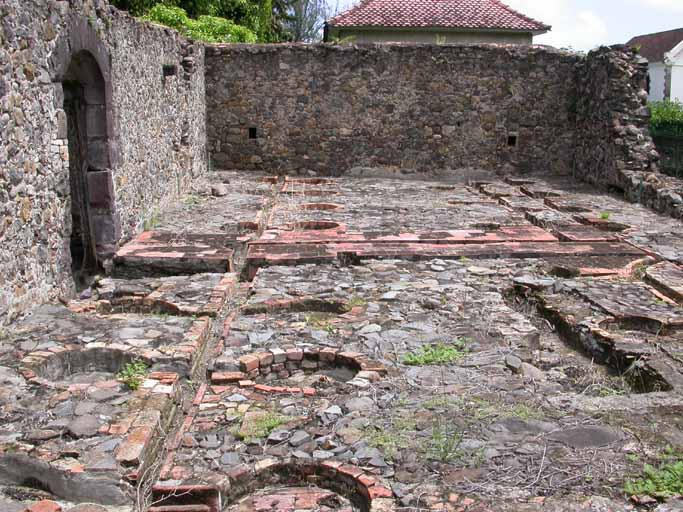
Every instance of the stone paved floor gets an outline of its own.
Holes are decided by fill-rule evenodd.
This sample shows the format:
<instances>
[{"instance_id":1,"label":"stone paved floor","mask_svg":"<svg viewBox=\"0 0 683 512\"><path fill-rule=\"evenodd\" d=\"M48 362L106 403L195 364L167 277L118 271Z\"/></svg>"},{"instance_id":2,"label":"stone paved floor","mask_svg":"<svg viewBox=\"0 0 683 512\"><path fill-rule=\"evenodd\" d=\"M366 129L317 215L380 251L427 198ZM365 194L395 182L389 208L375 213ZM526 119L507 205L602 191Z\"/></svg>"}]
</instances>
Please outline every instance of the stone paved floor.
<instances>
[{"instance_id":1,"label":"stone paved floor","mask_svg":"<svg viewBox=\"0 0 683 512\"><path fill-rule=\"evenodd\" d=\"M46 305L12 325L0 345L0 509L9 511L128 512L431 510L448 511L683 510L675 499L628 495L624 482L641 477L644 465L683 459L683 267L683 241L680 223L565 178L504 178L478 174L477 181L362 178L278 178L219 171L169 211L159 212L142 235L120 250L111 274L65 305ZM134 385L122 374L136 364L144 369Z\"/></svg>"}]
</instances>

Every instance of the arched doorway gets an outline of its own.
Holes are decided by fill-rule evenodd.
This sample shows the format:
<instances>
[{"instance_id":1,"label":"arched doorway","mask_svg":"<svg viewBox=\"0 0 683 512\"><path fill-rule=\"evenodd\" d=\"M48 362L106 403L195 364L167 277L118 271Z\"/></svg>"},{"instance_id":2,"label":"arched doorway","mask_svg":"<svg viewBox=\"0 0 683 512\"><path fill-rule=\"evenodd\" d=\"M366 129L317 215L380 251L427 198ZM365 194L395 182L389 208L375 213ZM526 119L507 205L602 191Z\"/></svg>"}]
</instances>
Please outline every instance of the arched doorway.
<instances>
[{"instance_id":1,"label":"arched doorway","mask_svg":"<svg viewBox=\"0 0 683 512\"><path fill-rule=\"evenodd\" d=\"M77 289L89 285L89 278L102 270L102 264L109 246L119 237L112 221L116 210L114 198L109 147L108 118L104 76L93 54L86 50L81 50L72 56L61 79L64 99L63 106L66 115L69 157L70 215L71 226L69 244L72 272Z\"/></svg>"}]
</instances>

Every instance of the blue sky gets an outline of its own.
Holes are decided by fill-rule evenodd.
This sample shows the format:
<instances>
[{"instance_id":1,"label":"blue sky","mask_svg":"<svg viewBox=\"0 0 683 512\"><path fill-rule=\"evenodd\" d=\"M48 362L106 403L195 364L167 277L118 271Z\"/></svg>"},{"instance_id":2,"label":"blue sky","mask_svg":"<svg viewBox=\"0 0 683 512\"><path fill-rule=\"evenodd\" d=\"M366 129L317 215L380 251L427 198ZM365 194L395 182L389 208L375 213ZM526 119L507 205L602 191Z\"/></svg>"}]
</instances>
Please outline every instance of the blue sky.
<instances>
[{"instance_id":1,"label":"blue sky","mask_svg":"<svg viewBox=\"0 0 683 512\"><path fill-rule=\"evenodd\" d=\"M601 44L609 44L624 43L636 35L683 27L683 0L502 0L507 4L523 13L540 20L553 26L553 30L548 34L535 38L534 42L538 44L547 44L559 47L571 47L578 50L588 50ZM339 0L340 8L344 9L356 3L358 0Z\"/></svg>"}]
</instances>

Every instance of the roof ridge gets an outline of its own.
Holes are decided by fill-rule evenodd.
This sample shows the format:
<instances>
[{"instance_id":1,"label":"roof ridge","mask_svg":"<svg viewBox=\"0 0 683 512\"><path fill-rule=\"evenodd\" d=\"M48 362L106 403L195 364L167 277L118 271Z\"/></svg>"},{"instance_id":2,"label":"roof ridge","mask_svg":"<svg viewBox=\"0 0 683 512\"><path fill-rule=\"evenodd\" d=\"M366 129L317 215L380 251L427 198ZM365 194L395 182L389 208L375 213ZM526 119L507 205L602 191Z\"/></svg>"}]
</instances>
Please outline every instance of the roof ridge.
<instances>
[{"instance_id":1,"label":"roof ridge","mask_svg":"<svg viewBox=\"0 0 683 512\"><path fill-rule=\"evenodd\" d=\"M328 20L327 21L328 24L332 23L332 22L350 15L357 10L366 4L374 0L361 0L349 9L337 14Z\"/></svg>"},{"instance_id":2,"label":"roof ridge","mask_svg":"<svg viewBox=\"0 0 683 512\"><path fill-rule=\"evenodd\" d=\"M327 25L331 27L401 27L461 29L490 29L520 31L536 33L551 30L550 26L523 14L498 0L360 0L357 4L327 20Z\"/></svg>"},{"instance_id":3,"label":"roof ridge","mask_svg":"<svg viewBox=\"0 0 683 512\"><path fill-rule=\"evenodd\" d=\"M662 31L645 34L642 34L632 37L631 40L642 37L654 36L659 35L676 32L681 31L683 31L683 27L672 29Z\"/></svg>"}]
</instances>

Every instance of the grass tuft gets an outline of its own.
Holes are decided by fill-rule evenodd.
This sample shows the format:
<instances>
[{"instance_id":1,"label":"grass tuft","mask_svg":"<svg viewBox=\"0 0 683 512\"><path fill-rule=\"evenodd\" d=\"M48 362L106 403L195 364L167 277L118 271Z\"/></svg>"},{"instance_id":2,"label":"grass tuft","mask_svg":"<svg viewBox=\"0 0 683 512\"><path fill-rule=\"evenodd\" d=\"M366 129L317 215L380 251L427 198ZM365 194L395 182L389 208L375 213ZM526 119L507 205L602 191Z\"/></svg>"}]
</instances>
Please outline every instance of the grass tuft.
<instances>
[{"instance_id":1,"label":"grass tuft","mask_svg":"<svg viewBox=\"0 0 683 512\"><path fill-rule=\"evenodd\" d=\"M426 345L417 350L406 355L403 359L404 364L412 366L441 365L453 363L458 361L465 357L468 351L466 345L466 339L460 338L451 344L439 343L435 345Z\"/></svg>"}]
</instances>

